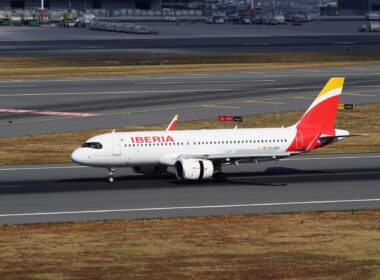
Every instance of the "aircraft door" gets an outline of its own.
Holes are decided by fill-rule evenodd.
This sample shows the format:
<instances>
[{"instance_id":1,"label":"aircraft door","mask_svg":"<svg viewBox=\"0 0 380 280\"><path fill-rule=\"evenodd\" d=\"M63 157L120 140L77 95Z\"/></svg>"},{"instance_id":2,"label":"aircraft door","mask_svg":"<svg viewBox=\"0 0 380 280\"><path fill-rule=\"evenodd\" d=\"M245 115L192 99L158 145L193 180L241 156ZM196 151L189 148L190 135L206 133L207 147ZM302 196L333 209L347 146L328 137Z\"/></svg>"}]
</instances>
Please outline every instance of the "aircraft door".
<instances>
[{"instance_id":1,"label":"aircraft door","mask_svg":"<svg viewBox=\"0 0 380 280\"><path fill-rule=\"evenodd\" d=\"M112 138L113 152L113 156L120 156L121 154L121 143L120 139L116 138Z\"/></svg>"},{"instance_id":2,"label":"aircraft door","mask_svg":"<svg viewBox=\"0 0 380 280\"><path fill-rule=\"evenodd\" d=\"M296 140L296 149L298 150L302 149L303 145L303 136L301 132L299 131L297 131Z\"/></svg>"}]
</instances>

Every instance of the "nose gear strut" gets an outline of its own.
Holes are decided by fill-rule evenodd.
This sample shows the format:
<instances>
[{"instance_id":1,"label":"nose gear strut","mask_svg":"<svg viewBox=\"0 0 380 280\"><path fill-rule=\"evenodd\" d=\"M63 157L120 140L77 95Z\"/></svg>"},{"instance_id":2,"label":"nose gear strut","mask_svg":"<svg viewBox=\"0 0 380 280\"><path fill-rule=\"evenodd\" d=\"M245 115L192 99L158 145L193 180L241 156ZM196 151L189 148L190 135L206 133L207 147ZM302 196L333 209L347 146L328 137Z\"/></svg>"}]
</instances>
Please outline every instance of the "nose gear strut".
<instances>
[{"instance_id":1,"label":"nose gear strut","mask_svg":"<svg viewBox=\"0 0 380 280\"><path fill-rule=\"evenodd\" d=\"M109 183L113 183L114 181L114 176L113 178L115 171L115 169L108 167L109 172L108 173L108 181Z\"/></svg>"}]
</instances>

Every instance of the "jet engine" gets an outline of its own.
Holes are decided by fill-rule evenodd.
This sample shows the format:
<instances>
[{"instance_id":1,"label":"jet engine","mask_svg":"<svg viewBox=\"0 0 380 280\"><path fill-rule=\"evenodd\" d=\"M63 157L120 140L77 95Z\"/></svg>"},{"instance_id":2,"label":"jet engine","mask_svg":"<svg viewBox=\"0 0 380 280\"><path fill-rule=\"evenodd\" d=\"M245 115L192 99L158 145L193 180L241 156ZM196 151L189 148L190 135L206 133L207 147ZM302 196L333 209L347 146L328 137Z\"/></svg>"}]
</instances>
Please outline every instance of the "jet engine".
<instances>
[{"instance_id":1,"label":"jet engine","mask_svg":"<svg viewBox=\"0 0 380 280\"><path fill-rule=\"evenodd\" d=\"M157 174L166 172L167 168L166 166L138 166L136 167L132 167L132 168L135 173L152 174Z\"/></svg>"},{"instance_id":2,"label":"jet engine","mask_svg":"<svg viewBox=\"0 0 380 280\"><path fill-rule=\"evenodd\" d=\"M212 177L214 169L213 163L212 162L208 160L187 159L183 159L178 161L175 163L175 173L177 178L183 180L198 180L210 178Z\"/></svg>"}]
</instances>

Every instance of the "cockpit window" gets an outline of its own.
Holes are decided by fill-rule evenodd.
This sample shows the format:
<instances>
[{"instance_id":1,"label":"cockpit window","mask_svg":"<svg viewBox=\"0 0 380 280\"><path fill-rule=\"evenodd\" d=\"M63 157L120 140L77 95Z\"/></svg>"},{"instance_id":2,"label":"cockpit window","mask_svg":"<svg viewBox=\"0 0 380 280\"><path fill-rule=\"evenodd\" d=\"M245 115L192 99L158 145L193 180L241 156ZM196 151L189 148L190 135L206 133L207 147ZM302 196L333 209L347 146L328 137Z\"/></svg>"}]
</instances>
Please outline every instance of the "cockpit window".
<instances>
[{"instance_id":1,"label":"cockpit window","mask_svg":"<svg viewBox=\"0 0 380 280\"><path fill-rule=\"evenodd\" d=\"M86 147L94 149L102 149L102 144L98 142L87 142L83 144L82 147Z\"/></svg>"}]
</instances>

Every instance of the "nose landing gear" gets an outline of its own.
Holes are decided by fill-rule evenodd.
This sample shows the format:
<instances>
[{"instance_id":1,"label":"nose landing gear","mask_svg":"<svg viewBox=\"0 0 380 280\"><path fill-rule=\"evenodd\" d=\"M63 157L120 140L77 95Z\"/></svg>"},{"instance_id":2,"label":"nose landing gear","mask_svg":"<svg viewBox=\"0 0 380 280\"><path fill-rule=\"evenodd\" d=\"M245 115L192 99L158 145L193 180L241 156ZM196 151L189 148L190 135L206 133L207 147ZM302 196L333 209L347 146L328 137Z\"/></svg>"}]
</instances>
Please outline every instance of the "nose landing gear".
<instances>
[{"instance_id":1,"label":"nose landing gear","mask_svg":"<svg viewBox=\"0 0 380 280\"><path fill-rule=\"evenodd\" d=\"M108 181L109 183L113 183L114 181L114 176L113 178L115 171L116 170L112 168L108 168L109 172L108 173Z\"/></svg>"}]
</instances>

